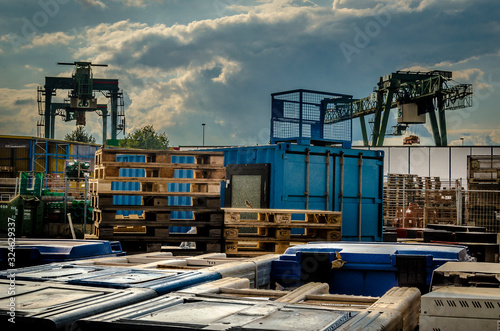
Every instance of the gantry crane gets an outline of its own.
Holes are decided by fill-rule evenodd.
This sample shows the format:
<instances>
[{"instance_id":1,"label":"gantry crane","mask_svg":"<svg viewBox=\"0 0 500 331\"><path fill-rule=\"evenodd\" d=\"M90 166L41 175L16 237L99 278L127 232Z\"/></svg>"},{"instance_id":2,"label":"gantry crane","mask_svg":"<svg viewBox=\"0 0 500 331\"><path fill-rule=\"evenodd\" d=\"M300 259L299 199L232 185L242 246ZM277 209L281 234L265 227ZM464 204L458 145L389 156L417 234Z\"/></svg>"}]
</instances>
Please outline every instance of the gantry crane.
<instances>
[{"instance_id":1,"label":"gantry crane","mask_svg":"<svg viewBox=\"0 0 500 331\"><path fill-rule=\"evenodd\" d=\"M390 112L391 109L398 108L398 124L396 130L400 132L410 124L421 124L426 122L426 113L429 117L436 146L447 146L447 135L445 111L462 108L471 107L473 90L471 84L457 84L452 81L452 71L435 71L425 72L398 71L386 76L380 77L376 90L369 97L353 100L352 109L352 118L359 118L360 122L364 146L369 146L365 117L374 113L371 146L383 146ZM335 123L346 120L345 114L351 110L337 107L333 108L328 108L329 103L326 99L324 103L325 119L325 124Z\"/></svg>"},{"instance_id":2,"label":"gantry crane","mask_svg":"<svg viewBox=\"0 0 500 331\"><path fill-rule=\"evenodd\" d=\"M117 79L103 79L93 78L92 67L98 66L103 67L108 66L104 64L93 64L89 62L80 61L71 63L60 62L59 65L71 65L76 66L71 78L57 77L45 77L45 85L37 89L38 112L41 118L37 123L39 137L54 138L55 132L55 116L62 116L64 121L76 121L76 125L86 125L86 112L95 112L103 118L103 144L105 144L107 139L107 117L111 116L111 139L115 140L119 131L125 132L125 119L123 97L123 93L119 88ZM56 95L56 89L65 89L69 90L67 99L62 103L52 103L52 97ZM95 96L95 91L101 92L106 98L110 99L110 116L108 112L107 104L97 104L97 99Z\"/></svg>"}]
</instances>

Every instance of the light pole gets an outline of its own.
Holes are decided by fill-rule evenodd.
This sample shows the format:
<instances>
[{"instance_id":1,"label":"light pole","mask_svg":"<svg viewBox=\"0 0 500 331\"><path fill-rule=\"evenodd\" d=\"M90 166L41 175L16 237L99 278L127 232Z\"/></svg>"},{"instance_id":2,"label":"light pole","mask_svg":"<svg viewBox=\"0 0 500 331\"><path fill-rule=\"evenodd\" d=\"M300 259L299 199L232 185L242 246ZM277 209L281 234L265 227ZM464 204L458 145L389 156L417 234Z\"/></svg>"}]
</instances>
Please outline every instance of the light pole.
<instances>
[{"instance_id":1,"label":"light pole","mask_svg":"<svg viewBox=\"0 0 500 331\"><path fill-rule=\"evenodd\" d=\"M460 139L462 143L462 146L464 146L464 139L466 138L462 137Z\"/></svg>"},{"instance_id":2,"label":"light pole","mask_svg":"<svg viewBox=\"0 0 500 331\"><path fill-rule=\"evenodd\" d=\"M202 146L205 146L205 123L202 123L203 135L203 142Z\"/></svg>"}]
</instances>

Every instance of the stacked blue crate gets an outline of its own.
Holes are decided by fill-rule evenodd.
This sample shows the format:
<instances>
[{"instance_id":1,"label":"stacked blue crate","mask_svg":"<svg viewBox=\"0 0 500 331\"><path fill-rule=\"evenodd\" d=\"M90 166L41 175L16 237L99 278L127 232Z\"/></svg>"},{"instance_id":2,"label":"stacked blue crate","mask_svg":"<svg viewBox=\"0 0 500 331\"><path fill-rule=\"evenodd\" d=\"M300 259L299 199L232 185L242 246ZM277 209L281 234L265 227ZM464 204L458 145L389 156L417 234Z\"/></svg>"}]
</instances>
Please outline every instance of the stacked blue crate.
<instances>
[{"instance_id":1,"label":"stacked blue crate","mask_svg":"<svg viewBox=\"0 0 500 331\"><path fill-rule=\"evenodd\" d=\"M192 198L190 197L173 196L168 198L169 205L184 206L192 206ZM168 190L171 192L190 192L191 188L189 183L168 183ZM194 216L192 211L172 211L171 216L171 220L192 220ZM194 178L194 171L189 169L176 169L174 172L174 178ZM177 163L194 164L195 160L193 156L172 156L172 163ZM169 232L178 233L187 233L190 229L190 227L173 226L169 228Z\"/></svg>"},{"instance_id":2,"label":"stacked blue crate","mask_svg":"<svg viewBox=\"0 0 500 331\"><path fill-rule=\"evenodd\" d=\"M142 196L128 196L124 195L122 196L113 196L113 205L142 205ZM129 191L141 191L141 183L137 182L112 182L111 187L112 190ZM119 177L145 177L145 169L126 168L122 169L119 169ZM145 155L116 155L116 162L145 162ZM115 214L126 216L133 214L142 215L144 211L130 210L118 210Z\"/></svg>"}]
</instances>

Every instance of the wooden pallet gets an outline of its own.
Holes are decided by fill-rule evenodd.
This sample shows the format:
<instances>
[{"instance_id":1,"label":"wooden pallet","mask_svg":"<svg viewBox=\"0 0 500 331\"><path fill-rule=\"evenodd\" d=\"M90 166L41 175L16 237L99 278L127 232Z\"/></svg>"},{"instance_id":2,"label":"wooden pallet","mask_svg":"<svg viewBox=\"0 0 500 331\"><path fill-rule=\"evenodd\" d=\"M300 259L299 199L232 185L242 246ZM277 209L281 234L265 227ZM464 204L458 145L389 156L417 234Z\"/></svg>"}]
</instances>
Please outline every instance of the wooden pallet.
<instances>
[{"instance_id":1,"label":"wooden pallet","mask_svg":"<svg viewBox=\"0 0 500 331\"><path fill-rule=\"evenodd\" d=\"M196 195L192 196L192 201L190 206L182 206L169 204L168 196L159 196L155 195L147 196L142 196L142 205L137 205L113 204L113 195L109 195L95 195L91 196L91 206L96 209L103 210L128 210L161 211L167 212L170 211L194 211L203 210L220 211L221 200L219 196L202 196ZM138 195L130 195L134 197Z\"/></svg>"},{"instance_id":2,"label":"wooden pallet","mask_svg":"<svg viewBox=\"0 0 500 331\"><path fill-rule=\"evenodd\" d=\"M94 209L93 212L93 220L96 225L109 226L116 226L120 225L133 226L155 226L159 225L164 226L178 226L201 227L222 227L223 223L223 217L221 213L209 212L195 212L193 219L172 220L170 217L170 212L145 212L141 215L132 214L127 216L118 215L113 211L105 211Z\"/></svg>"},{"instance_id":3,"label":"wooden pallet","mask_svg":"<svg viewBox=\"0 0 500 331\"><path fill-rule=\"evenodd\" d=\"M145 169L145 178L174 178L175 170L194 170L194 178L202 178L223 179L225 175L225 170L223 165L188 164L174 163L176 164L162 163L157 163L151 164L140 162L107 162L109 163L99 164L94 167L94 178L98 179L125 178L129 177L119 177L119 170L128 168L137 169Z\"/></svg>"},{"instance_id":4,"label":"wooden pallet","mask_svg":"<svg viewBox=\"0 0 500 331\"><path fill-rule=\"evenodd\" d=\"M144 155L146 158L146 162L166 162L171 163L171 156L192 156L196 158L196 163L205 164L216 162L223 164L223 158L224 153L222 152L203 151L195 150L182 151L169 149L170 150L157 150L135 149L106 148L95 151L95 164L102 163L107 161L116 162L116 155Z\"/></svg>"},{"instance_id":5,"label":"wooden pallet","mask_svg":"<svg viewBox=\"0 0 500 331\"><path fill-rule=\"evenodd\" d=\"M231 227L225 224L224 235L225 240L253 241L258 240L272 239L288 241L293 240L298 240L315 241L319 240L330 241L341 241L341 228L339 227L296 227L304 231L300 234L292 233L291 228L282 228L277 226L273 227L254 227L250 228L236 227ZM240 231L243 229L248 231ZM246 230L251 228L251 231Z\"/></svg>"},{"instance_id":6,"label":"wooden pallet","mask_svg":"<svg viewBox=\"0 0 500 331\"><path fill-rule=\"evenodd\" d=\"M335 211L307 210L283 209L268 209L246 208L222 208L225 213L225 224L243 225L257 222L262 223L296 224L313 223L320 224L341 225L342 221L342 213ZM241 218L241 213L253 213L257 214L257 220L246 220ZM304 221L295 221L292 219L292 215L304 215L305 219Z\"/></svg>"},{"instance_id":7,"label":"wooden pallet","mask_svg":"<svg viewBox=\"0 0 500 331\"><path fill-rule=\"evenodd\" d=\"M263 240L255 241L255 239L252 241L246 241L242 242L236 241L230 241L226 240L224 246L224 252L229 256L258 256L268 254L284 254L285 250L293 244L289 241L281 241Z\"/></svg>"},{"instance_id":8,"label":"wooden pallet","mask_svg":"<svg viewBox=\"0 0 500 331\"><path fill-rule=\"evenodd\" d=\"M157 178L135 177L111 177L108 179L93 179L89 180L89 193L95 195L101 194L104 195L143 195L174 196L193 196L197 195L206 196L216 196L220 195L220 187L221 179L191 178ZM140 184L140 190L136 191L128 191L112 190L111 187L113 182L136 182ZM179 184L190 184L190 192L173 192L169 191L168 184Z\"/></svg>"},{"instance_id":9,"label":"wooden pallet","mask_svg":"<svg viewBox=\"0 0 500 331\"><path fill-rule=\"evenodd\" d=\"M94 179L89 181L93 211L94 229L94 236L100 239L121 241L123 243L156 243L155 247L167 244L179 244L183 242L194 242L198 248L221 251L223 216L221 212L220 186L225 177L224 152L160 150L162 151L124 149L101 149L96 152L95 161ZM141 205L114 205L113 196L131 196L140 197ZM111 189L113 182L136 182L140 188L138 191L119 191ZM192 211L194 215L193 220L172 220L170 216L172 211ZM117 155L144 155L146 162L117 162ZM144 169L145 177L128 177L120 176L120 169ZM191 197L191 206L171 204L170 197ZM173 156L194 156L195 163L173 163ZM193 170L194 178L175 178L175 170ZM189 192L174 192L169 189L171 184L189 184ZM176 226L193 228L195 233L174 233L169 230ZM132 215L125 217L116 214L119 210L142 211L141 215Z\"/></svg>"},{"instance_id":10,"label":"wooden pallet","mask_svg":"<svg viewBox=\"0 0 500 331\"><path fill-rule=\"evenodd\" d=\"M210 227L196 227L196 233L188 233L172 232L169 226L156 226L152 227L148 226L126 226L122 225L112 226L106 226L94 225L92 234L101 240L120 241L133 241L156 242L163 244L174 244L179 245L184 242L205 243L220 243L222 239L222 228Z\"/></svg>"},{"instance_id":11,"label":"wooden pallet","mask_svg":"<svg viewBox=\"0 0 500 331\"><path fill-rule=\"evenodd\" d=\"M305 243L311 241L341 241L342 212L313 210L260 209L250 208L223 208L225 213L224 220L224 234L226 254L235 255L255 255L275 253L281 254L293 243ZM302 215L304 220L294 220L291 215ZM255 219L244 219L241 215L255 215ZM300 234L292 233L294 229L301 229Z\"/></svg>"}]
</instances>

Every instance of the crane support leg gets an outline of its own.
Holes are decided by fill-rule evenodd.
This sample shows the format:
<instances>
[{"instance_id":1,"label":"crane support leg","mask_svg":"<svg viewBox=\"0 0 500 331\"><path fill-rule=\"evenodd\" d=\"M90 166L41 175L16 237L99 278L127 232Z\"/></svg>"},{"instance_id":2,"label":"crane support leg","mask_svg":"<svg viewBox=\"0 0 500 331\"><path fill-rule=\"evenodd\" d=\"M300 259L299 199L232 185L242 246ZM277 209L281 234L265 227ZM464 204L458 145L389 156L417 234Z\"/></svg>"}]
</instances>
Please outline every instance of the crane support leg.
<instances>
[{"instance_id":1,"label":"crane support leg","mask_svg":"<svg viewBox=\"0 0 500 331\"><path fill-rule=\"evenodd\" d=\"M118 109L118 95L116 91L111 92L111 139L116 140L117 134L117 129Z\"/></svg>"},{"instance_id":2,"label":"crane support leg","mask_svg":"<svg viewBox=\"0 0 500 331\"><path fill-rule=\"evenodd\" d=\"M437 121L435 112L433 111L431 111L427 114L429 114L429 118L431 123L432 131L436 147L437 146L442 146L441 141L441 137Z\"/></svg>"},{"instance_id":3,"label":"crane support leg","mask_svg":"<svg viewBox=\"0 0 500 331\"><path fill-rule=\"evenodd\" d=\"M107 109L105 111L103 108L102 113L102 124L103 128L102 135L102 144L105 145L107 140L107 118L108 114Z\"/></svg>"},{"instance_id":4,"label":"crane support leg","mask_svg":"<svg viewBox=\"0 0 500 331\"><path fill-rule=\"evenodd\" d=\"M359 117L360 119L361 130L362 134L363 142L364 146L369 146L367 131L366 127L365 116L363 115Z\"/></svg>"},{"instance_id":5,"label":"crane support leg","mask_svg":"<svg viewBox=\"0 0 500 331\"><path fill-rule=\"evenodd\" d=\"M45 87L45 102L44 119L45 123L44 124L44 129L45 133L44 134L45 138L51 138L52 119L51 112L51 104L52 90L49 88Z\"/></svg>"},{"instance_id":6,"label":"crane support leg","mask_svg":"<svg viewBox=\"0 0 500 331\"><path fill-rule=\"evenodd\" d=\"M50 126L51 126L50 131L50 138L53 139L54 139L55 135L55 124L56 110L51 107L50 112L51 119Z\"/></svg>"},{"instance_id":7,"label":"crane support leg","mask_svg":"<svg viewBox=\"0 0 500 331\"><path fill-rule=\"evenodd\" d=\"M392 105L393 92L392 89L389 89L387 95L386 103L384 107L384 111L378 139L376 147L377 146L383 146L383 144L387 127L390 112Z\"/></svg>"},{"instance_id":8,"label":"crane support leg","mask_svg":"<svg viewBox=\"0 0 500 331\"><path fill-rule=\"evenodd\" d=\"M447 146L447 133L446 122L445 109L444 111L442 96L438 96L438 108L439 122L440 132L441 142L441 146Z\"/></svg>"},{"instance_id":9,"label":"crane support leg","mask_svg":"<svg viewBox=\"0 0 500 331\"><path fill-rule=\"evenodd\" d=\"M375 111L375 115L372 135L372 146L377 146L378 139L380 132L380 125L383 109L383 104L382 106L383 98L383 92L378 90L377 95L377 105Z\"/></svg>"}]
</instances>

